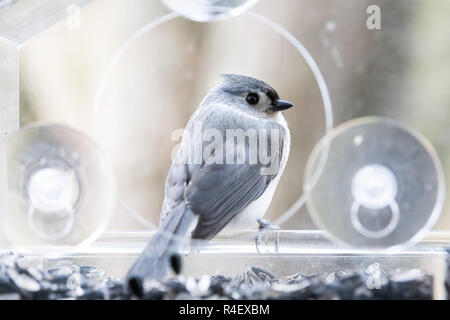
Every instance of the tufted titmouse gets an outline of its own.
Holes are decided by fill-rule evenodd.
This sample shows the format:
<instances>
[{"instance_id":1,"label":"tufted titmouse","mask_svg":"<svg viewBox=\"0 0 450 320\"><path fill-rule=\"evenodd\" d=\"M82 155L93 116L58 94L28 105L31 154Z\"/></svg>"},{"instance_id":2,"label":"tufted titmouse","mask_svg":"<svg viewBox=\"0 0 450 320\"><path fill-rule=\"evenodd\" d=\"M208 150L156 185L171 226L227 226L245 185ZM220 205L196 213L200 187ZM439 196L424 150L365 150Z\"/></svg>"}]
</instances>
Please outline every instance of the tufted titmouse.
<instances>
[{"instance_id":1,"label":"tufted titmouse","mask_svg":"<svg viewBox=\"0 0 450 320\"><path fill-rule=\"evenodd\" d=\"M288 159L290 147L290 133L281 111L293 107L292 103L280 100L276 91L264 82L250 77L239 75L223 75L223 82L210 91L188 122L182 142L169 171L165 188L165 197L161 214L160 228L139 258L128 272L127 278L131 288L140 279L161 279L167 275L170 258L179 248L187 234L192 230L191 239L203 241L209 240L219 233L244 228L259 223L261 230L271 225L262 219L269 206Z\"/></svg>"}]
</instances>

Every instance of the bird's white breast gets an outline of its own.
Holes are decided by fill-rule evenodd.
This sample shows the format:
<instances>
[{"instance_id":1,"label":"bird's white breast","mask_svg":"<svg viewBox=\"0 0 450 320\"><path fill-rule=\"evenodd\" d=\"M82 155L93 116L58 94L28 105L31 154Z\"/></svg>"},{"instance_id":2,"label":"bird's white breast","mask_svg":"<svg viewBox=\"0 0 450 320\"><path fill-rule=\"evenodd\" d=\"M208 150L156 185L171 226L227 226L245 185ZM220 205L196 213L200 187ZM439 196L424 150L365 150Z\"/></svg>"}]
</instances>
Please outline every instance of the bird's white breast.
<instances>
[{"instance_id":1,"label":"bird's white breast","mask_svg":"<svg viewBox=\"0 0 450 320\"><path fill-rule=\"evenodd\" d=\"M290 132L285 119L281 112L278 112L274 120L285 129L285 133L283 145L282 156L280 163L280 168L278 174L271 182L262 196L253 202L245 209L230 221L226 227L222 230L220 234L230 234L243 229L253 229L258 226L257 221L263 217L268 209L272 200L277 187L286 166L288 160L290 149Z\"/></svg>"}]
</instances>

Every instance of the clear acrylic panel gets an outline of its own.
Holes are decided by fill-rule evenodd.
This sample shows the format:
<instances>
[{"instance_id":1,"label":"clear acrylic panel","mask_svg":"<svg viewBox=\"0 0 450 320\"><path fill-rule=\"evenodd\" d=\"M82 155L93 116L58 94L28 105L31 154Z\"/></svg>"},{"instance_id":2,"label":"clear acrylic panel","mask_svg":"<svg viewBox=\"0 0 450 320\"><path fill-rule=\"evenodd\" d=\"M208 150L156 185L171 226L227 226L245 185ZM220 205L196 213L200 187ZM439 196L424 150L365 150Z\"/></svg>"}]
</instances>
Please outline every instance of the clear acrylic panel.
<instances>
[{"instance_id":1,"label":"clear acrylic panel","mask_svg":"<svg viewBox=\"0 0 450 320\"><path fill-rule=\"evenodd\" d=\"M272 222L293 203L302 192L303 168L311 151L324 132L322 101L312 74L297 53L286 40L269 29L242 16L222 21L200 23L178 18L150 32L128 50L108 82L101 103L103 109L110 108L111 112L103 112L96 124L113 132L103 147L111 151L113 159L126 147L128 160L117 161L117 174L131 207L147 220L156 225L163 196L162 189L171 153L178 143L170 138L175 129L184 127L188 118L211 86L217 83L217 73L224 72L250 73L276 85L283 96L295 102L297 108L286 115L293 135L290 162L267 216ZM282 2L260 1L249 10L263 15L282 26L303 43L317 62L329 89L334 109L335 125L359 116L376 115L394 118L414 127L430 140L442 159L444 170L448 172L447 149L445 142L448 92L445 87L449 52L446 30L449 22L444 14L449 2L441 0L430 2L421 0L388 2L380 1L327 1L287 0ZM4 107L2 120L11 123L11 128L38 120L60 121L91 135L91 111L100 80L118 49L140 28L169 12L161 1L132 0L127 4L97 0L80 10L79 25L66 18L28 39L21 47L19 55L7 64L12 72L10 78L3 76L0 81L9 83L11 88L17 85L15 78L20 76L20 84L16 90L8 90L2 97L21 107L19 119L16 108ZM142 228L124 210L119 208L111 227ZM300 225L306 229L315 228L305 209L282 226L289 229ZM367 28L369 5L378 5L381 11L381 30ZM443 214L436 227L444 230L449 224L448 215ZM159 154L144 152L157 146ZM139 173L130 170L137 166L143 168ZM227 48L239 48L234 55ZM248 47L248 55L242 53ZM146 198L139 196L144 191Z\"/></svg>"},{"instance_id":2,"label":"clear acrylic panel","mask_svg":"<svg viewBox=\"0 0 450 320\"><path fill-rule=\"evenodd\" d=\"M56 121L74 128L94 138L112 159L119 184L119 192L127 202L117 207L110 226L130 231L147 227L128 214L133 210L143 221L157 225L163 197L163 187L173 151L177 146L180 131L205 94L217 81L217 73L244 73L261 78L276 86L282 96L296 103L296 109L286 114L292 135L291 157L288 166L266 217L274 222L302 193L304 167L311 152L325 132L323 101L314 74L288 41L268 27L241 14L226 20L202 23L176 17L144 35L126 51L106 84L92 128L93 107L100 84L109 64L122 46L143 27L171 12L162 1L56 0L2 0L0 7L0 134L7 134L36 121ZM448 180L450 170L448 137L450 133L448 105L450 101L448 86L450 51L448 38L450 1L444 0L346 0L298 0L268 1L260 0L249 10L267 18L289 31L314 57L328 87L333 105L335 125L362 116L382 116L401 121L421 132L434 145ZM367 263L381 260L393 268L422 268L435 275L435 282L444 278L442 246L448 246L448 235L432 233L415 248L391 255L378 251L370 253L336 247L324 239L321 232L285 232L281 237L282 243L289 243L288 248L281 246L282 264L271 264L273 255L256 255L253 244L254 233L250 232L242 239L215 239L201 254L189 256L186 262L186 274L222 272L236 273L247 264L258 264L287 273L295 269L308 274L312 267L330 270L343 265L356 269ZM79 262L97 265L118 276L123 275L152 234L108 233L92 246L72 255ZM282 225L283 229L316 229L305 207ZM447 202L435 229L450 230L450 219ZM373 13L381 13L381 25L374 24ZM444 297L441 288L436 297Z\"/></svg>"}]
</instances>

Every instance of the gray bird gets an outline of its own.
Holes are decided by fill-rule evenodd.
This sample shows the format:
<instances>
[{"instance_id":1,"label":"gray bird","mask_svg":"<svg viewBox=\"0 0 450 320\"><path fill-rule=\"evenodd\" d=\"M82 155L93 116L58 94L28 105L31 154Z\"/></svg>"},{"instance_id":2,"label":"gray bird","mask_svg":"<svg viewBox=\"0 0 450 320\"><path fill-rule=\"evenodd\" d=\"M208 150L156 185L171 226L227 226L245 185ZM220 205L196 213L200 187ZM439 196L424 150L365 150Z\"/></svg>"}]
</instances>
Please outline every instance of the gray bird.
<instances>
[{"instance_id":1,"label":"gray bird","mask_svg":"<svg viewBox=\"0 0 450 320\"><path fill-rule=\"evenodd\" d=\"M291 108L294 104L280 99L276 91L265 82L250 77L239 75L222 75L223 81L209 92L189 121L179 149L170 168L165 187L165 197L161 213L160 228L128 273L127 278L131 288L136 287L141 279L153 279L160 280L167 275L169 268L169 261L184 241L187 234L191 233L192 241L208 241L220 232L230 232L259 224L261 230L270 227L270 223L262 218L270 204L279 181L286 166L290 148L290 132L281 111Z\"/></svg>"}]
</instances>

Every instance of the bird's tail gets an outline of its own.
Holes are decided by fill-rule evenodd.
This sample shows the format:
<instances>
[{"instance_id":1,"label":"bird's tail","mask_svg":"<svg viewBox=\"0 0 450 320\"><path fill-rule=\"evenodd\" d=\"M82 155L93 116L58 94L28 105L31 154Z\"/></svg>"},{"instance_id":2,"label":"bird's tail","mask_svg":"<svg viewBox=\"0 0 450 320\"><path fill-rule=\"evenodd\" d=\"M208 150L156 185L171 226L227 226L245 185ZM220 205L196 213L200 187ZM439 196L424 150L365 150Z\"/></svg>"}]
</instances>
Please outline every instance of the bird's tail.
<instances>
[{"instance_id":1,"label":"bird's tail","mask_svg":"<svg viewBox=\"0 0 450 320\"><path fill-rule=\"evenodd\" d=\"M184 240L187 233L196 217L194 213L183 203L175 208L163 221L158 231L155 235L134 264L130 269L126 277L131 290L137 294L141 289L142 280L149 279L161 280L166 276L169 270L169 261L171 256L178 251Z\"/></svg>"}]
</instances>

